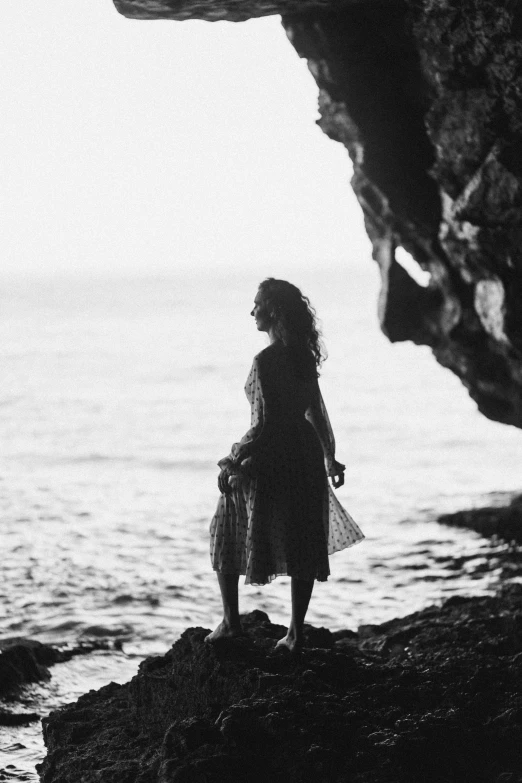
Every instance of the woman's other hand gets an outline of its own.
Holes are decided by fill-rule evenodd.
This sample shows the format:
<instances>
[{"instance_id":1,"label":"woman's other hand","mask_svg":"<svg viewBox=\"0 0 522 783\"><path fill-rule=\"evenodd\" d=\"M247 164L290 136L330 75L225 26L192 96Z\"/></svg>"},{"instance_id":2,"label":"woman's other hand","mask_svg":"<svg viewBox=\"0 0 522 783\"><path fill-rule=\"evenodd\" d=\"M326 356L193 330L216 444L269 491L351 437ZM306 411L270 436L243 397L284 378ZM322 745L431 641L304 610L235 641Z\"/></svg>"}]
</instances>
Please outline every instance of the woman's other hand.
<instances>
[{"instance_id":1,"label":"woman's other hand","mask_svg":"<svg viewBox=\"0 0 522 783\"><path fill-rule=\"evenodd\" d=\"M240 478L237 473L233 473L229 475L228 479L229 491L234 490L239 488L240 484Z\"/></svg>"},{"instance_id":2,"label":"woman's other hand","mask_svg":"<svg viewBox=\"0 0 522 783\"><path fill-rule=\"evenodd\" d=\"M219 491L223 494L227 494L231 493L232 489L229 483L229 478L230 474L229 470L225 468L221 470L218 476L218 480L217 480Z\"/></svg>"},{"instance_id":3,"label":"woman's other hand","mask_svg":"<svg viewBox=\"0 0 522 783\"><path fill-rule=\"evenodd\" d=\"M334 459L333 472L331 478L334 488L338 488L344 485L344 479L345 465L335 460Z\"/></svg>"},{"instance_id":4,"label":"woman's other hand","mask_svg":"<svg viewBox=\"0 0 522 783\"><path fill-rule=\"evenodd\" d=\"M218 476L218 487L221 493L226 494L230 494L233 490L238 488L240 484L240 478L238 474L239 466L230 461L230 464L223 467Z\"/></svg>"}]
</instances>

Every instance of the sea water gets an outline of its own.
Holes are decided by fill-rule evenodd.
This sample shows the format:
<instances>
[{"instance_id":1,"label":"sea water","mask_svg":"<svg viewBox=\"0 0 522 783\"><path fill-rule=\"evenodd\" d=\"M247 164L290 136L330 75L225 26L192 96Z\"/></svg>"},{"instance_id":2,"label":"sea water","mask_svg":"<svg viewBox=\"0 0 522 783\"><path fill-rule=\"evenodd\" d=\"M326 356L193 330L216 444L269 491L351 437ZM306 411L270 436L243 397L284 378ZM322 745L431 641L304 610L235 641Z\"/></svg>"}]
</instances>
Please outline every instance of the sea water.
<instances>
[{"instance_id":1,"label":"sea water","mask_svg":"<svg viewBox=\"0 0 522 783\"><path fill-rule=\"evenodd\" d=\"M18 636L54 643L108 640L110 648L54 667L51 684L27 687L22 707L44 713L112 680L129 680L143 655L165 652L187 626L214 627L220 619L220 597L209 560L208 527L218 498L216 463L249 427L249 408L243 389L253 356L267 344L250 316L257 285L267 270L197 272L150 278L73 278L4 280L0 290L0 349L2 372L0 395L0 528L3 542L0 564L0 640ZM391 345L379 330L376 313L378 274L370 263L359 268L307 270L292 277L317 307L329 355L320 382L337 440L337 458L346 464L346 482L337 495L366 534L366 541L331 557L331 578L316 586L307 620L334 630L401 616L454 595L487 594L498 586L505 544L485 540L472 532L438 525L438 514L505 500L520 489L521 433L483 418L457 378L437 364L427 348L406 343ZM39 724L1 731L0 766L6 779L35 780L34 765L44 754ZM273 621L286 623L289 613L289 579L280 577L267 587L242 587L241 610L264 609Z\"/></svg>"}]
</instances>

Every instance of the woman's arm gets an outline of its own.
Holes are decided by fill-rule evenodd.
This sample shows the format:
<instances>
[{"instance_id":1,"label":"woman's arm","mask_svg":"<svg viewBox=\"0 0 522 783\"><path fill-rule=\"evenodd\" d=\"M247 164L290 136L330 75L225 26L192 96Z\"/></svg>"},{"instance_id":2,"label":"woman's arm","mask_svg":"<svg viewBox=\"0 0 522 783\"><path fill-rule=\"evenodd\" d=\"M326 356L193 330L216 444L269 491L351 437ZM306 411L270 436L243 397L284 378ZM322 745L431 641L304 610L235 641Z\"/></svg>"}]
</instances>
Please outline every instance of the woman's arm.
<instances>
[{"instance_id":1,"label":"woman's arm","mask_svg":"<svg viewBox=\"0 0 522 783\"><path fill-rule=\"evenodd\" d=\"M251 410L251 427L239 442L232 444L231 453L218 462L219 467L230 475L237 471L241 462L250 457L253 453L257 452L270 440L274 427L274 405L272 400L271 387L268 370L262 356L258 355L254 359L253 363L247 382L249 397L254 399Z\"/></svg>"},{"instance_id":2,"label":"woman's arm","mask_svg":"<svg viewBox=\"0 0 522 783\"><path fill-rule=\"evenodd\" d=\"M238 444L234 444L232 452L237 463L260 453L267 445L276 431L281 414L281 406L279 400L279 394L275 380L276 369L273 360L263 353L255 357L250 378L251 387L250 393L254 395L254 404L252 410L251 428Z\"/></svg>"},{"instance_id":3,"label":"woman's arm","mask_svg":"<svg viewBox=\"0 0 522 783\"><path fill-rule=\"evenodd\" d=\"M256 455L269 443L276 426L277 416L277 408L270 382L270 373L263 358L258 355L254 360L247 382L249 397L254 400L251 409L251 427L239 442L233 444L230 454L217 463L221 469L218 479L218 486L221 493L229 494L237 485L237 475L240 470L246 468L251 457Z\"/></svg>"},{"instance_id":4,"label":"woman's arm","mask_svg":"<svg viewBox=\"0 0 522 783\"><path fill-rule=\"evenodd\" d=\"M335 460L335 451L336 447L334 435L323 399L319 387L318 381L316 379L314 387L311 403L305 414L306 418L313 425L322 446L326 464L327 473L332 479L334 487L338 488L344 484L344 474L345 466Z\"/></svg>"}]
</instances>

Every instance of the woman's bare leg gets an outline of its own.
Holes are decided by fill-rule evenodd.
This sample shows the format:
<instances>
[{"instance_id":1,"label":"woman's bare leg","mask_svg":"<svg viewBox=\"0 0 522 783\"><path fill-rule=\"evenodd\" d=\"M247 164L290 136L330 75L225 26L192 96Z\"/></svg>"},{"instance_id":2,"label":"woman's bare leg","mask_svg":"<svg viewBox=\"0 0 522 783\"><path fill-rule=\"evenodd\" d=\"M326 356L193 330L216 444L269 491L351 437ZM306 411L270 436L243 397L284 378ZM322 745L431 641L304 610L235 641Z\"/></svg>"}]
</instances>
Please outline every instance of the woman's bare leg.
<instances>
[{"instance_id":1,"label":"woman's bare leg","mask_svg":"<svg viewBox=\"0 0 522 783\"><path fill-rule=\"evenodd\" d=\"M291 620L286 637L277 642L276 648L286 647L292 652L297 651L302 647L303 641L303 631L304 621L312 593L314 584L313 580L309 581L292 577L291 582L292 614Z\"/></svg>"},{"instance_id":2,"label":"woman's bare leg","mask_svg":"<svg viewBox=\"0 0 522 783\"><path fill-rule=\"evenodd\" d=\"M217 575L222 598L224 615L223 620L215 630L205 637L205 642L211 642L224 637L231 637L240 635L242 631L239 615L238 600L238 586L239 576L230 574L222 574L218 572Z\"/></svg>"}]
</instances>

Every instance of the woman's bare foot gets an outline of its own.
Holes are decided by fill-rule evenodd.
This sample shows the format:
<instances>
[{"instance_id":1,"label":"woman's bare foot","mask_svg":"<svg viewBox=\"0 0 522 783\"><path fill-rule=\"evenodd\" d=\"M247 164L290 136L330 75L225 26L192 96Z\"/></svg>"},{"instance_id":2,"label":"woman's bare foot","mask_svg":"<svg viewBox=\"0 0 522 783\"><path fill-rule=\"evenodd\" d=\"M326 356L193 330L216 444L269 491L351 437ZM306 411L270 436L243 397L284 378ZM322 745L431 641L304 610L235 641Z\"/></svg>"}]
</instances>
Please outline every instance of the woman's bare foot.
<instances>
[{"instance_id":1,"label":"woman's bare foot","mask_svg":"<svg viewBox=\"0 0 522 783\"><path fill-rule=\"evenodd\" d=\"M297 636L289 632L285 637L281 639L276 643L275 650L287 650L293 653L297 653L301 652L303 645L303 639L301 636L297 637Z\"/></svg>"},{"instance_id":2,"label":"woman's bare foot","mask_svg":"<svg viewBox=\"0 0 522 783\"><path fill-rule=\"evenodd\" d=\"M204 638L204 642L209 643L215 642L216 640L224 638L232 638L242 636L244 635L240 624L236 625L232 625L223 620L214 631L213 631Z\"/></svg>"}]
</instances>

